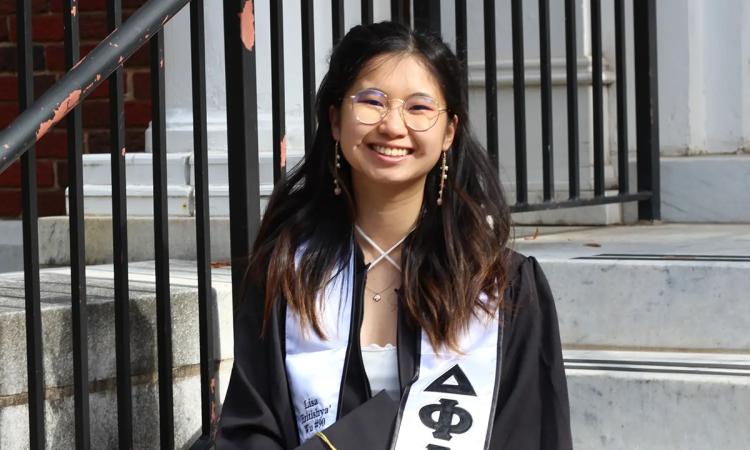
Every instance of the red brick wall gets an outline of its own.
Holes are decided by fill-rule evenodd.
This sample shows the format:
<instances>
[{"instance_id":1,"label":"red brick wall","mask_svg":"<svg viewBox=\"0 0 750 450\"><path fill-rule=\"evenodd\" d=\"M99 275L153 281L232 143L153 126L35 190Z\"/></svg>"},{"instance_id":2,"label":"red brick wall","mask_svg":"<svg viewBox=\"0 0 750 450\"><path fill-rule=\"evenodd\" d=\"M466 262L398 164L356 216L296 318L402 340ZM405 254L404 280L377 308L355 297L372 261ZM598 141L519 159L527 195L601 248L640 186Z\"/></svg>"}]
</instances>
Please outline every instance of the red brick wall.
<instances>
[{"instance_id":1,"label":"red brick wall","mask_svg":"<svg viewBox=\"0 0 750 450\"><path fill-rule=\"evenodd\" d=\"M64 74L64 62L62 0L33 0L32 38L33 42L34 94L37 98ZM40 216L65 214L65 189L67 185L67 159L66 128L64 119L37 143L39 208ZM126 135L127 152L142 152L144 148L144 131L150 120L150 104L148 47L143 47L125 63L124 88ZM0 128L5 128L18 115L15 0L0 0ZM83 101L83 153L109 153L109 135L108 86L106 81ZM78 0L81 56L85 55L106 36L106 0ZM17 162L0 175L0 217L19 217L21 212L20 201L20 166ZM122 0L124 19L146 0Z\"/></svg>"}]
</instances>

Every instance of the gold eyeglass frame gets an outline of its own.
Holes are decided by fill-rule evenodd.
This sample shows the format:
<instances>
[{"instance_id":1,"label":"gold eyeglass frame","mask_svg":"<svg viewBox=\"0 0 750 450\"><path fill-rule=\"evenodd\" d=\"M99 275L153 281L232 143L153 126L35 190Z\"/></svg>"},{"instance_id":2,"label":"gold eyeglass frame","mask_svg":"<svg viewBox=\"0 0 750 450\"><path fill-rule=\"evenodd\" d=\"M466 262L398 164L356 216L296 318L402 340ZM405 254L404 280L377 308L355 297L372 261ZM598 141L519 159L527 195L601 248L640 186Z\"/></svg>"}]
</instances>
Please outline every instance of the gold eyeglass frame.
<instances>
[{"instance_id":1,"label":"gold eyeglass frame","mask_svg":"<svg viewBox=\"0 0 750 450\"><path fill-rule=\"evenodd\" d=\"M416 129L408 125L404 112L404 105L409 98L416 96L429 98L434 101L436 105L440 106L441 104L436 100L430 96L418 95L409 96L406 100L399 98L395 98L391 99L386 93L377 89L369 88L368 89L364 89L350 96L352 112L353 112L356 120L363 125L378 125L386 118L393 108L390 103L396 101L400 102L399 109L401 118L408 129L417 132L424 132L429 130L436 125L439 117L442 112L447 112L449 108L443 107L439 107L432 123L430 126L424 129ZM366 122L361 120L359 116L354 112L355 98L362 93L367 91L374 91L382 94L385 98L388 105L381 117L378 121L371 123Z\"/></svg>"}]
</instances>

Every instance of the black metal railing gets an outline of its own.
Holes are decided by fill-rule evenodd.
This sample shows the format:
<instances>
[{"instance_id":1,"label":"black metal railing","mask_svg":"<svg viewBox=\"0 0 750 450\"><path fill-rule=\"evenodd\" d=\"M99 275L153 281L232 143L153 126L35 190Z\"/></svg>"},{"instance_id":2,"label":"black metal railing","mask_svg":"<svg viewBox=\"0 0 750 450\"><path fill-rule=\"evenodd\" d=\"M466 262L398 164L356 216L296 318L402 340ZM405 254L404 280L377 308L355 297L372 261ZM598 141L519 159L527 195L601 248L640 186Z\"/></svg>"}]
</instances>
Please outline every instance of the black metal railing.
<instances>
[{"instance_id":1,"label":"black metal railing","mask_svg":"<svg viewBox=\"0 0 750 450\"><path fill-rule=\"evenodd\" d=\"M31 55L31 0L17 0L18 69L20 116L0 134L0 173L19 157L22 162L23 232L28 370L29 439L31 449L44 448L44 398L37 223L35 144L56 122L67 119L72 328L74 360L75 446L84 450L90 447L89 396L83 202L81 118L79 103L103 81L109 78L115 308L118 432L120 449L132 448L134 431L131 386L126 199L125 184L122 63L140 47L149 44L151 68L155 260L160 448L175 448L166 173L166 141L163 25L189 2L192 82L201 391L201 433L193 448L211 448L217 418L216 367L212 326L207 147L203 0L149 0L122 24L121 0L107 0L109 35L86 58L79 60L77 0L64 0L66 75L33 103ZM590 0L592 52L593 197L581 196L575 0L564 0L566 70L568 195L564 200L555 199L549 0L539 0L542 186L543 202L529 203L524 55L523 0L510 0L513 65L513 98L516 181L514 212L637 201L640 220L660 219L655 0L633 0L637 190L631 193L629 179L624 0L615 0L617 148L618 194L605 194L601 9L600 0ZM238 305L250 247L260 224L256 44L271 45L273 181L286 176L283 12L281 1L270 0L271 32L267 42L255 42L252 1L230 0L223 2L229 188L233 302ZM499 158L495 1L483 0L487 151L496 164ZM314 0L301 0L303 107L305 149L310 149L315 126L315 41L313 22ZM390 0L392 20L439 32L442 18L439 2ZM464 65L464 83L468 87L467 50L467 1L457 0L453 11L457 54ZM344 9L350 2L331 0L333 43L345 33ZM361 0L361 22L372 23L374 14L373 0Z\"/></svg>"}]
</instances>

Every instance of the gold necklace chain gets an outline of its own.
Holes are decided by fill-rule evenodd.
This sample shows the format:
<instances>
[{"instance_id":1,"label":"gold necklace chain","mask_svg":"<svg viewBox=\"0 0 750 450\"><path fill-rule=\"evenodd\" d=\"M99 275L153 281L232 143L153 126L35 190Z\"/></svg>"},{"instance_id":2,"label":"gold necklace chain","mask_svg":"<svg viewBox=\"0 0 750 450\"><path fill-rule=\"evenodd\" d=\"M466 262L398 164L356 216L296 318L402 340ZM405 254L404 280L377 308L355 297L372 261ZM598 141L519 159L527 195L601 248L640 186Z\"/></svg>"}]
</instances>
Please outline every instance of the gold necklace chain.
<instances>
[{"instance_id":1,"label":"gold necklace chain","mask_svg":"<svg viewBox=\"0 0 750 450\"><path fill-rule=\"evenodd\" d=\"M398 279L397 279L393 281L383 289L379 291L369 288L365 285L365 289L375 294L372 296L372 300L377 303L381 301L382 299L382 295L380 295L391 287L396 283Z\"/></svg>"}]
</instances>

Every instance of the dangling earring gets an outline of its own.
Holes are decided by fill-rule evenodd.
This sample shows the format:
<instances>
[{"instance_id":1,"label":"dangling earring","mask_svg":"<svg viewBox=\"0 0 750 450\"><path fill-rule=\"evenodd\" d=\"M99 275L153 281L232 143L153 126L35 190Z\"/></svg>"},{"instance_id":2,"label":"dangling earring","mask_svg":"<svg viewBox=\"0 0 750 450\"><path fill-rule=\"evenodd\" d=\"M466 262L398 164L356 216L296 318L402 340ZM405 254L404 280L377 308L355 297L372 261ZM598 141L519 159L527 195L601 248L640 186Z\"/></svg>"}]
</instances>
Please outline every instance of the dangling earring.
<instances>
[{"instance_id":1,"label":"dangling earring","mask_svg":"<svg viewBox=\"0 0 750 450\"><path fill-rule=\"evenodd\" d=\"M443 151L442 154L441 173L440 177L439 192L437 201L437 205L440 206L443 204L443 192L445 184L447 177L448 166L446 162L447 162L447 151Z\"/></svg>"},{"instance_id":2,"label":"dangling earring","mask_svg":"<svg viewBox=\"0 0 750 450\"><path fill-rule=\"evenodd\" d=\"M339 150L340 148L339 141L335 141L335 158L334 177L333 175L334 181L334 194L338 197L341 193L341 189L339 183L338 177L338 173L341 167L340 159L341 159Z\"/></svg>"}]
</instances>

